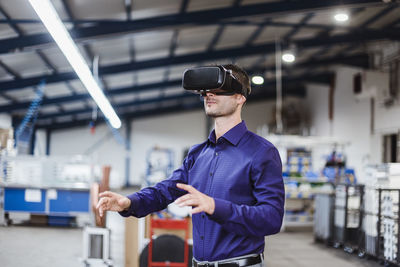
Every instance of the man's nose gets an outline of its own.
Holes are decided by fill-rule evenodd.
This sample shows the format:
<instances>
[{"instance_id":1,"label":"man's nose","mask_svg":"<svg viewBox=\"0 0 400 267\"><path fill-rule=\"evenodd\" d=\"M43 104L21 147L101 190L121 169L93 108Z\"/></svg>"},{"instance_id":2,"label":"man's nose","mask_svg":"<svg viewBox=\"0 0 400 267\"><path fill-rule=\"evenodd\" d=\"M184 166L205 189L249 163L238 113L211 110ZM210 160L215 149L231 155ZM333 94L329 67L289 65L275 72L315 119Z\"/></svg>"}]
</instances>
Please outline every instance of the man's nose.
<instances>
[{"instance_id":1,"label":"man's nose","mask_svg":"<svg viewBox=\"0 0 400 267\"><path fill-rule=\"evenodd\" d=\"M206 96L215 96L215 94L213 92L209 91L207 91L206 94Z\"/></svg>"}]
</instances>

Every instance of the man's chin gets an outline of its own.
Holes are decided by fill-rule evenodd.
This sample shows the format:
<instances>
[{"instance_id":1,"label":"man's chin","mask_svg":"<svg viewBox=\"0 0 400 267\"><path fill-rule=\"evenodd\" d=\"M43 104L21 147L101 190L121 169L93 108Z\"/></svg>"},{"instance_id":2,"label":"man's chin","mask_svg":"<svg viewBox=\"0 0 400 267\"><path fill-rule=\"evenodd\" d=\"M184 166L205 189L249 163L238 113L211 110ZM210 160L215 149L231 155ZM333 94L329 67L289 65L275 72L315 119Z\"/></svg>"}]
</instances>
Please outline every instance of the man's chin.
<instances>
[{"instance_id":1,"label":"man's chin","mask_svg":"<svg viewBox=\"0 0 400 267\"><path fill-rule=\"evenodd\" d=\"M218 113L208 111L208 113L206 110L206 115L210 117L215 118L220 117L220 114L216 114Z\"/></svg>"}]
</instances>

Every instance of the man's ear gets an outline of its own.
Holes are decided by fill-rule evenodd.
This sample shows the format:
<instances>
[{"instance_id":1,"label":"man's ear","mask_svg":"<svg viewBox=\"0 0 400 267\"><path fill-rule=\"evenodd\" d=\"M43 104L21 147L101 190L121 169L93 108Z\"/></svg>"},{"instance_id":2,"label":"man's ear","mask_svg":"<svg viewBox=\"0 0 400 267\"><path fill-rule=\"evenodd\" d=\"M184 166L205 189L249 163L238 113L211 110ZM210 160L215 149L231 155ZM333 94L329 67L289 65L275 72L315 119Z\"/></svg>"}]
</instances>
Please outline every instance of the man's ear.
<instances>
[{"instance_id":1,"label":"man's ear","mask_svg":"<svg viewBox=\"0 0 400 267\"><path fill-rule=\"evenodd\" d=\"M245 99L244 95L240 94L237 95L238 97L237 96L238 104L242 104L243 105L246 101L246 97Z\"/></svg>"}]
</instances>

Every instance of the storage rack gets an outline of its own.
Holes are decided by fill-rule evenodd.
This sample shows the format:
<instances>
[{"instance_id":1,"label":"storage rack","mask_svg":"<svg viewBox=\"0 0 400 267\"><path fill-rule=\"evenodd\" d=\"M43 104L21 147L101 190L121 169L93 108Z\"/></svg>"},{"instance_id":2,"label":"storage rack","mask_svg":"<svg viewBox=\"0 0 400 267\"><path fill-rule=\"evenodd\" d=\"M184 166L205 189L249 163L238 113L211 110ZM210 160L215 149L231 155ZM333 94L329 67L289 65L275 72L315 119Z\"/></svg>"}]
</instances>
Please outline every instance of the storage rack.
<instances>
[{"instance_id":1,"label":"storage rack","mask_svg":"<svg viewBox=\"0 0 400 267\"><path fill-rule=\"evenodd\" d=\"M283 227L312 227L314 218L314 195L320 191L331 192L334 188L326 177L321 177L321 173L313 173L312 170L320 170L325 166L326 160L324 156L331 152L333 148L338 148L343 147L349 143L346 141L331 137L311 136L281 135L266 135L265 138L276 146L280 154L282 161L286 195L285 211L285 215ZM309 188L309 190L304 189Z\"/></svg>"},{"instance_id":2,"label":"storage rack","mask_svg":"<svg viewBox=\"0 0 400 267\"><path fill-rule=\"evenodd\" d=\"M322 195L318 194L315 199L316 205L314 232L314 240L321 241L336 248L343 247L345 251L351 253L357 251L359 257L366 255L371 258L379 261L387 266L400 266L400 230L399 232L400 218L399 214L400 208L400 189L366 187L362 185L345 185L341 184L336 187L335 196L331 195ZM333 227L328 226L334 220Z\"/></svg>"},{"instance_id":3,"label":"storage rack","mask_svg":"<svg viewBox=\"0 0 400 267\"><path fill-rule=\"evenodd\" d=\"M362 225L363 211L364 187L363 185L354 185L340 184L336 186L335 194L334 215L334 228L333 237L334 247L343 247L345 251L351 253L355 250L358 250L363 247L363 230Z\"/></svg>"},{"instance_id":4,"label":"storage rack","mask_svg":"<svg viewBox=\"0 0 400 267\"><path fill-rule=\"evenodd\" d=\"M331 193L317 193L315 196L315 202L314 225L314 237L315 241L323 242L328 245L333 245L333 211L335 198L335 194Z\"/></svg>"},{"instance_id":5,"label":"storage rack","mask_svg":"<svg viewBox=\"0 0 400 267\"><path fill-rule=\"evenodd\" d=\"M400 205L400 189L380 188L368 193L375 193L378 209L374 211L368 210L365 211L366 231L365 237L366 241L365 251L367 255L380 259L387 263L394 264L400 267L400 252L399 231L400 219L399 215Z\"/></svg>"},{"instance_id":6,"label":"storage rack","mask_svg":"<svg viewBox=\"0 0 400 267\"><path fill-rule=\"evenodd\" d=\"M301 149L297 148L298 149L288 149L287 152L287 163L285 167L286 171L289 175L290 176L303 177L305 173L312 170L312 158L311 151L305 149Z\"/></svg>"},{"instance_id":7,"label":"storage rack","mask_svg":"<svg viewBox=\"0 0 400 267\"><path fill-rule=\"evenodd\" d=\"M285 216L284 225L288 227L307 226L311 227L313 225L314 213L314 200L315 194L319 192L321 187L329 183L325 178L310 179L305 177L284 177L286 197L285 208ZM307 186L308 190L302 190L301 187L303 186Z\"/></svg>"}]
</instances>

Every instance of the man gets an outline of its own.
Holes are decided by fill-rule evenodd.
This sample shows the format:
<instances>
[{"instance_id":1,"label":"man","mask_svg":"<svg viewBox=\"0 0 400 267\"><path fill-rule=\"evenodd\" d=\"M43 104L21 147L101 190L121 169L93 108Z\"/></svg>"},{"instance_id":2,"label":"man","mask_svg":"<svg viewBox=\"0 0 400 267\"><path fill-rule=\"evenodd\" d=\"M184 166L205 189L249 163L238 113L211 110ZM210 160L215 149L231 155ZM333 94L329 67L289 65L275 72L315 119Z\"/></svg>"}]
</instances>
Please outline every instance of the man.
<instances>
[{"instance_id":1,"label":"man","mask_svg":"<svg viewBox=\"0 0 400 267\"><path fill-rule=\"evenodd\" d=\"M281 227L284 210L284 191L281 161L277 149L265 139L247 130L245 122L241 120L241 110L251 90L248 74L237 66L229 65L193 69L185 72L183 84L186 89L196 89L196 85L202 84L197 90L204 98L204 106L206 114L214 119L215 127L209 136L208 140L191 148L181 167L173 172L170 178L159 183L153 187L146 188L127 197L110 192L101 193L98 207L101 217L106 210L119 211L122 216L130 216L143 217L150 213L166 208L168 204L175 201L179 206L192 206L193 236L193 266L263 266L264 236L278 233ZM219 76L214 86L200 81L202 80L213 79Z\"/></svg>"}]
</instances>

